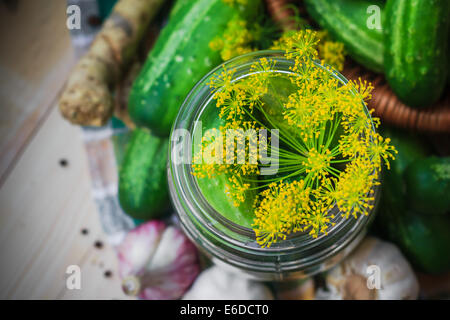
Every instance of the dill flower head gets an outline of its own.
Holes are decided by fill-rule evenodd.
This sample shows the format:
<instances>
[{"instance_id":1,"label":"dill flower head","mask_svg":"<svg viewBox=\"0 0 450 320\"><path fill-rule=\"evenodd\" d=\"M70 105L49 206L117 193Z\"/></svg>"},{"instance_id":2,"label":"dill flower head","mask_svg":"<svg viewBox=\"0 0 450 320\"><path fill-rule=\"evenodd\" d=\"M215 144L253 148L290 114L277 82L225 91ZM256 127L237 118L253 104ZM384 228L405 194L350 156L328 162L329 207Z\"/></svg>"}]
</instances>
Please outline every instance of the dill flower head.
<instances>
[{"instance_id":1,"label":"dill flower head","mask_svg":"<svg viewBox=\"0 0 450 320\"><path fill-rule=\"evenodd\" d=\"M302 61L306 61L308 59L312 59L317 58L318 54L317 49L317 45L320 40L316 38L317 33L309 29L305 29L295 33L291 36L284 39L285 43L284 45L286 52L286 58L290 59Z\"/></svg>"},{"instance_id":2,"label":"dill flower head","mask_svg":"<svg viewBox=\"0 0 450 320\"><path fill-rule=\"evenodd\" d=\"M367 111L364 103L370 100L373 85L360 79L343 84L334 76L331 67L317 61L321 56L339 68L343 63L343 49L336 43L331 42L324 33L315 33L309 29L296 32L285 33L275 45L285 51L284 57L292 61L290 72L277 72L277 60L262 58L252 64L246 77L235 77L235 71L224 69L215 75L209 83L218 117L223 125L215 132L206 134L202 140L199 154L194 154L193 174L199 179L212 179L220 175L227 175L225 193L231 203L238 208L248 198L249 192L257 194L253 201L253 228L257 243L262 247L268 247L287 238L291 233L302 232L314 237L328 234L335 223L335 217L331 212L337 210L341 219L369 214L373 208L375 187L379 184L379 173L383 162L389 169L389 162L395 159L396 150L390 143L390 139L381 137L375 130L380 122ZM272 174L261 174L266 169Z\"/></svg>"},{"instance_id":3,"label":"dill flower head","mask_svg":"<svg viewBox=\"0 0 450 320\"><path fill-rule=\"evenodd\" d=\"M226 28L224 34L213 39L209 44L210 48L215 51L219 51L222 59L225 61L237 56L253 51L251 44L255 39L256 35L249 29L247 20L236 18L229 21Z\"/></svg>"},{"instance_id":4,"label":"dill flower head","mask_svg":"<svg viewBox=\"0 0 450 320\"><path fill-rule=\"evenodd\" d=\"M314 147L308 151L308 155L306 161L303 161L302 164L306 169L305 171L307 174L311 174L313 178L326 176L328 173L327 169L330 167L331 161L333 157L329 149L325 149L321 151L317 151Z\"/></svg>"}]
</instances>

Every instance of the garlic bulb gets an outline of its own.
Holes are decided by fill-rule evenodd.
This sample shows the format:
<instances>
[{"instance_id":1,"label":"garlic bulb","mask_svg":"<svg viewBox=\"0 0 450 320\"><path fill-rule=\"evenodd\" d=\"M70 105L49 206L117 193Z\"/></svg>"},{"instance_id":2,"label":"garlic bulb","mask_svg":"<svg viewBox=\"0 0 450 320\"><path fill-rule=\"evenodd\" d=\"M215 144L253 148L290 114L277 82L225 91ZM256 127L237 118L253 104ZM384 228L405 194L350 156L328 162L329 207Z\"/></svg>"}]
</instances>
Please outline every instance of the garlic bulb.
<instances>
[{"instance_id":1,"label":"garlic bulb","mask_svg":"<svg viewBox=\"0 0 450 320\"><path fill-rule=\"evenodd\" d=\"M197 276L200 270L196 248L180 230L172 226L166 226L164 222L154 220L141 225L129 232L118 248L119 266L119 272L123 280L123 289L126 294L137 296L142 299L154 300L163 299L177 299L181 297Z\"/></svg>"},{"instance_id":2,"label":"garlic bulb","mask_svg":"<svg viewBox=\"0 0 450 320\"><path fill-rule=\"evenodd\" d=\"M417 279L409 264L395 245L378 239L373 237L367 237L350 256L329 272L326 277L326 281L329 291L320 290L317 292L316 299L340 300L345 299L372 300L382 300L415 299L418 297L419 287Z\"/></svg>"},{"instance_id":3,"label":"garlic bulb","mask_svg":"<svg viewBox=\"0 0 450 320\"><path fill-rule=\"evenodd\" d=\"M184 295L183 300L272 300L273 296L271 292L264 284L246 279L229 272L225 271L217 266L214 266L207 269L201 273L188 292Z\"/></svg>"}]
</instances>

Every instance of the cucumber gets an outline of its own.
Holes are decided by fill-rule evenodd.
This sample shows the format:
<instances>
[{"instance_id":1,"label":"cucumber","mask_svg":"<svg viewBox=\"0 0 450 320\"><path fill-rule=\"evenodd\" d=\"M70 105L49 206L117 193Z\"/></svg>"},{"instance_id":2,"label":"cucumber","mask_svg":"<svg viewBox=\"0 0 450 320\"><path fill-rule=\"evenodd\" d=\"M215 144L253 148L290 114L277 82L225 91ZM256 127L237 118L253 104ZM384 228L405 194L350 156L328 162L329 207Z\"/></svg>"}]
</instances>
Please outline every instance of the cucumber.
<instances>
[{"instance_id":1,"label":"cucumber","mask_svg":"<svg viewBox=\"0 0 450 320\"><path fill-rule=\"evenodd\" d=\"M137 128L133 132L128 145L126 151L122 164L119 171L119 185L118 192L119 202L123 210L133 218L147 220L161 216L170 205L166 169L168 153L168 139L153 136L147 129L141 128Z\"/></svg>"},{"instance_id":2,"label":"cucumber","mask_svg":"<svg viewBox=\"0 0 450 320\"><path fill-rule=\"evenodd\" d=\"M404 177L406 169L415 161L420 161L426 158L429 152L424 143L419 137L408 133L390 128L390 129L385 128L382 132L384 136L389 137L393 146L397 149L398 153L395 160L391 162L391 169L384 172L382 187L382 211L387 210L395 214L405 211L408 206L406 194L406 186ZM388 222L382 221L382 224L387 224Z\"/></svg>"},{"instance_id":3,"label":"cucumber","mask_svg":"<svg viewBox=\"0 0 450 320\"><path fill-rule=\"evenodd\" d=\"M162 136L168 136L173 122L181 105L189 92L198 81L210 70L221 62L220 53L212 50L209 46L210 41L223 33L229 20L238 15L245 17L256 15L262 0L248 0L246 6L235 4L228 4L221 0L178 0L170 16L168 24L163 28L140 73L133 83L129 98L129 114L136 124L150 128L153 133Z\"/></svg>"},{"instance_id":4,"label":"cucumber","mask_svg":"<svg viewBox=\"0 0 450 320\"><path fill-rule=\"evenodd\" d=\"M233 204L226 194L226 186L229 176L223 174L210 178L205 178L197 179L197 183L205 199L216 211L224 216L224 217L238 225L251 229L255 215L254 214L253 204L256 194L254 191L247 191L245 201L237 207L233 205Z\"/></svg>"},{"instance_id":5,"label":"cucumber","mask_svg":"<svg viewBox=\"0 0 450 320\"><path fill-rule=\"evenodd\" d=\"M391 166L390 172L395 172L398 176L402 176L408 166L412 163L417 160L424 159L430 154L430 150L426 146L427 142L423 140L421 136L413 133L392 128L382 128L382 135L391 138L391 144L397 149L398 153L395 157L395 161L392 161Z\"/></svg>"},{"instance_id":6,"label":"cucumber","mask_svg":"<svg viewBox=\"0 0 450 320\"><path fill-rule=\"evenodd\" d=\"M429 157L425 159L416 161L406 168L405 176L407 199L413 209L425 214L445 214L450 212L450 157Z\"/></svg>"},{"instance_id":7,"label":"cucumber","mask_svg":"<svg viewBox=\"0 0 450 320\"><path fill-rule=\"evenodd\" d=\"M204 198L217 212L221 214L227 219L239 225L250 229L254 219L254 211L253 206L256 196L256 192L254 189L245 191L245 201L241 203L238 207L234 206L232 202L226 193L226 186L229 182L229 177L226 173L209 178L196 178L197 184ZM213 109L213 112L204 116L202 120L203 122L205 131L214 128L218 129L220 126L224 125L224 121L218 117L217 109ZM256 181L256 174L254 178Z\"/></svg>"},{"instance_id":8,"label":"cucumber","mask_svg":"<svg viewBox=\"0 0 450 320\"><path fill-rule=\"evenodd\" d=\"M395 212L387 213L390 215L389 222L386 226L388 233L388 239L398 245L401 250L412 264L414 266L421 271L428 273L442 273L450 271L450 217L438 215L426 215L409 210L401 212Z\"/></svg>"},{"instance_id":9,"label":"cucumber","mask_svg":"<svg viewBox=\"0 0 450 320\"><path fill-rule=\"evenodd\" d=\"M382 237L395 243L412 264L419 270L430 273L437 273L450 271L450 229L450 216L444 215L435 215L417 211L416 205L412 201L407 187L408 171L418 162L426 162L428 154L428 150L418 138L404 132L389 129L383 131L383 135L389 136L397 150L396 160L391 162L391 170L385 172L382 183L382 191L381 204L375 222L375 233Z\"/></svg>"},{"instance_id":10,"label":"cucumber","mask_svg":"<svg viewBox=\"0 0 450 320\"><path fill-rule=\"evenodd\" d=\"M384 6L384 1L378 0L305 0L306 7L309 14L320 26L328 31L334 39L343 43L348 54L356 61L360 63L369 69L380 73L384 71L384 66L383 62L384 56L384 38L382 29L373 28L369 29L367 22L371 14L366 12L369 6L376 5L382 10Z\"/></svg>"},{"instance_id":11,"label":"cucumber","mask_svg":"<svg viewBox=\"0 0 450 320\"><path fill-rule=\"evenodd\" d=\"M448 70L448 38L450 6L450 1L446 0L389 0L386 5L385 12L386 19L384 24L385 36L385 73L390 86L400 99L412 107L422 107L430 105L437 101L441 96L445 87Z\"/></svg>"}]
</instances>

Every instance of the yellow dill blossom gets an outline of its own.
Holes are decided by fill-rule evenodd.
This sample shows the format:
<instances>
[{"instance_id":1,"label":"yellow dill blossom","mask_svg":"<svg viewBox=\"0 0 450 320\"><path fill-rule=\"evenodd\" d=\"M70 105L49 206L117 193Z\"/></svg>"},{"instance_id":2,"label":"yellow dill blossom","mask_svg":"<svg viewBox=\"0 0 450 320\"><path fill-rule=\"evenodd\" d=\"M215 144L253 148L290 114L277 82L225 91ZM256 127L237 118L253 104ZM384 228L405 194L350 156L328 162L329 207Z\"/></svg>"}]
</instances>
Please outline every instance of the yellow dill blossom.
<instances>
[{"instance_id":1,"label":"yellow dill blossom","mask_svg":"<svg viewBox=\"0 0 450 320\"><path fill-rule=\"evenodd\" d=\"M368 83L367 80L363 80L359 77L358 80L350 80L348 83L349 86L353 86L357 92L356 96L358 97L359 101L363 101L365 102L369 101L372 97L372 92L374 88L371 83Z\"/></svg>"},{"instance_id":2,"label":"yellow dill blossom","mask_svg":"<svg viewBox=\"0 0 450 320\"><path fill-rule=\"evenodd\" d=\"M328 177L321 180L321 182L320 187L315 190L315 197L319 199L329 206L335 202L338 196L338 193L336 189L338 178L334 177Z\"/></svg>"},{"instance_id":3,"label":"yellow dill blossom","mask_svg":"<svg viewBox=\"0 0 450 320\"><path fill-rule=\"evenodd\" d=\"M327 96L330 88L330 84L317 81L311 81L300 84L300 90L292 94L289 98L284 110L284 117L290 124L295 125L304 130L307 128L313 128L315 132L319 125L324 123L333 119L335 110L329 102Z\"/></svg>"},{"instance_id":4,"label":"yellow dill blossom","mask_svg":"<svg viewBox=\"0 0 450 320\"><path fill-rule=\"evenodd\" d=\"M250 184L249 183L245 183L239 176L235 175L232 176L227 179L229 183L225 185L225 190L226 194L230 199L235 207L238 207L241 203L245 201L245 197L246 191L250 188Z\"/></svg>"},{"instance_id":5,"label":"yellow dill blossom","mask_svg":"<svg viewBox=\"0 0 450 320\"><path fill-rule=\"evenodd\" d=\"M345 218L348 218L350 214L356 218L361 214L367 215L369 210L373 209L374 195L373 187L380 183L377 181L378 175L374 168L373 163L366 159L362 158L356 158L349 164L348 164L344 172L342 172L336 186L336 203Z\"/></svg>"},{"instance_id":6,"label":"yellow dill blossom","mask_svg":"<svg viewBox=\"0 0 450 320\"><path fill-rule=\"evenodd\" d=\"M365 138L365 143L367 146L367 155L372 162L373 162L375 166L379 167L381 166L381 162L383 159L387 168L390 169L390 164L389 159L395 160L395 156L398 152L390 143L390 138L384 139L381 135L377 133L373 133L370 137L368 134Z\"/></svg>"},{"instance_id":7,"label":"yellow dill blossom","mask_svg":"<svg viewBox=\"0 0 450 320\"><path fill-rule=\"evenodd\" d=\"M226 132L225 159L227 164L233 164L228 168L235 174L241 176L259 174L259 169L258 162L260 155L258 152L259 144L265 141L259 140L259 131L261 128L257 127L256 123L252 121L243 121L239 123L233 122L226 126Z\"/></svg>"},{"instance_id":8,"label":"yellow dill blossom","mask_svg":"<svg viewBox=\"0 0 450 320\"><path fill-rule=\"evenodd\" d=\"M367 146L364 140L360 135L356 134L345 134L340 137L339 144L339 150L343 157L352 158L356 157L358 155L362 155L366 154L367 150Z\"/></svg>"},{"instance_id":9,"label":"yellow dill blossom","mask_svg":"<svg viewBox=\"0 0 450 320\"><path fill-rule=\"evenodd\" d=\"M273 78L273 72L271 75L271 71L274 70L275 64L276 63L272 60L274 59L261 58L250 67L250 71L252 75L249 80L255 83L251 86L263 87L263 88L267 87L267 82L269 77L272 76Z\"/></svg>"},{"instance_id":10,"label":"yellow dill blossom","mask_svg":"<svg viewBox=\"0 0 450 320\"><path fill-rule=\"evenodd\" d=\"M297 211L296 210L297 205L293 194L286 184L281 181L278 183L271 183L268 188L260 193L262 200L260 200L258 205L255 209L254 232L255 231L257 242L262 247L270 247L275 242L286 239L286 236L292 231L292 213Z\"/></svg>"},{"instance_id":11,"label":"yellow dill blossom","mask_svg":"<svg viewBox=\"0 0 450 320\"><path fill-rule=\"evenodd\" d=\"M195 176L199 178L211 178L218 174L222 174L226 170L226 166L223 165L224 157L223 134L220 129L213 129L207 131L202 138L199 150L201 150L193 156L192 173Z\"/></svg>"},{"instance_id":12,"label":"yellow dill blossom","mask_svg":"<svg viewBox=\"0 0 450 320\"><path fill-rule=\"evenodd\" d=\"M342 125L345 131L349 135L354 135L359 136L371 131L371 122L367 115L360 111L356 111L351 114L345 114L342 118Z\"/></svg>"},{"instance_id":13,"label":"yellow dill blossom","mask_svg":"<svg viewBox=\"0 0 450 320\"><path fill-rule=\"evenodd\" d=\"M280 38L274 41L272 45L269 49L274 50L281 50L285 51L288 49L287 44L287 40L293 36L296 32L295 30L288 30L284 32L283 32Z\"/></svg>"},{"instance_id":14,"label":"yellow dill blossom","mask_svg":"<svg viewBox=\"0 0 450 320\"><path fill-rule=\"evenodd\" d=\"M318 178L325 177L328 173L327 169L330 167L330 162L333 158L330 149L325 149L320 152L313 147L309 152L308 150L307 159L301 163L307 169L305 170L306 174L312 176L313 179Z\"/></svg>"},{"instance_id":15,"label":"yellow dill blossom","mask_svg":"<svg viewBox=\"0 0 450 320\"><path fill-rule=\"evenodd\" d=\"M301 65L307 61L309 61L318 57L317 45L319 41L316 37L316 32L309 29L301 30L291 36L284 39L285 43L284 45L286 52L286 58L291 59L295 61L294 71Z\"/></svg>"},{"instance_id":16,"label":"yellow dill blossom","mask_svg":"<svg viewBox=\"0 0 450 320\"><path fill-rule=\"evenodd\" d=\"M331 207L329 203L323 199L317 198L310 202L310 212L306 218L304 218L304 230L309 232L309 233L313 238L317 238L321 234L327 234L327 230L330 225L335 225L331 221L331 219L334 219L334 215L330 214L329 211Z\"/></svg>"},{"instance_id":17,"label":"yellow dill blossom","mask_svg":"<svg viewBox=\"0 0 450 320\"><path fill-rule=\"evenodd\" d=\"M253 49L251 46L251 42L254 41L255 37L252 32L248 28L246 20L236 18L229 21L225 30L223 34L213 39L209 44L210 48L215 51L220 51L221 57L224 61L228 60L234 57L253 51Z\"/></svg>"},{"instance_id":18,"label":"yellow dill blossom","mask_svg":"<svg viewBox=\"0 0 450 320\"><path fill-rule=\"evenodd\" d=\"M343 71L345 59L344 51L344 47L343 43L331 41L327 41L319 45L319 55L324 62L334 67L339 71Z\"/></svg>"},{"instance_id":19,"label":"yellow dill blossom","mask_svg":"<svg viewBox=\"0 0 450 320\"><path fill-rule=\"evenodd\" d=\"M289 200L293 202L294 206L294 209L291 213L290 218L289 225L293 232L300 232L305 230L306 224L307 219L310 217L310 213L311 209L310 204L311 189L306 184L304 180L295 180L291 182L286 184L286 191L290 196Z\"/></svg>"},{"instance_id":20,"label":"yellow dill blossom","mask_svg":"<svg viewBox=\"0 0 450 320\"><path fill-rule=\"evenodd\" d=\"M215 74L215 75L207 85L212 88L214 92L220 90L220 91L225 90L226 90L231 87L233 78L235 73L235 69L228 70L224 65L222 72Z\"/></svg>"},{"instance_id":21,"label":"yellow dill blossom","mask_svg":"<svg viewBox=\"0 0 450 320\"><path fill-rule=\"evenodd\" d=\"M247 80L246 85L246 91L245 89L246 96L245 100L248 105L249 110L253 110L253 108L257 107L261 107L262 103L261 99L263 95L267 93L267 86L261 86L259 85L259 81L252 82Z\"/></svg>"},{"instance_id":22,"label":"yellow dill blossom","mask_svg":"<svg viewBox=\"0 0 450 320\"><path fill-rule=\"evenodd\" d=\"M333 41L326 30L318 30L313 32L316 40L313 46L316 48L317 52L312 51L312 53L324 62L329 65L330 65L339 71L343 70L346 55L343 43L335 41ZM295 30L288 30L283 33L279 39L274 41L270 49L275 50L290 50L293 43L292 39L298 31ZM296 16L295 19L300 20L302 19L298 16Z\"/></svg>"},{"instance_id":23,"label":"yellow dill blossom","mask_svg":"<svg viewBox=\"0 0 450 320\"><path fill-rule=\"evenodd\" d=\"M317 37L320 41L318 45L318 53L321 60L328 64L332 66L339 71L343 70L345 59L345 52L343 43L334 41L331 40L327 31L325 30L319 30L317 33Z\"/></svg>"},{"instance_id":24,"label":"yellow dill blossom","mask_svg":"<svg viewBox=\"0 0 450 320\"><path fill-rule=\"evenodd\" d=\"M215 38L209 42L209 46L211 50L215 51L219 51L223 49L224 47L224 42L222 38L221 37L217 37Z\"/></svg>"},{"instance_id":25,"label":"yellow dill blossom","mask_svg":"<svg viewBox=\"0 0 450 320\"><path fill-rule=\"evenodd\" d=\"M233 89L225 91L220 91L216 93L217 106L220 110L219 116L225 120L234 120L241 119L245 113L244 109L245 107L246 92L237 85L232 87Z\"/></svg>"},{"instance_id":26,"label":"yellow dill blossom","mask_svg":"<svg viewBox=\"0 0 450 320\"><path fill-rule=\"evenodd\" d=\"M375 191L382 162L388 167L397 152L388 138L384 139L375 130L379 123L379 119L371 117L371 112L367 112L364 103L371 99L372 84L360 79L343 84L333 76L333 69L314 60L319 57L338 67L343 63L341 46L329 39L326 33L303 30L284 34L274 45L285 50L285 58L294 60L290 75L277 72L277 61L263 57L251 65L249 76L237 79L235 71L225 69L214 76L209 84L219 116L224 125L202 139L201 148L206 154L194 155L193 173L198 179L221 175L227 176L226 193L234 207L245 201L247 192L258 192L253 206L254 220L253 227L257 243L262 247L268 247L287 238L290 233L303 232L315 237L326 235L334 224L334 211L340 211L339 219L369 214L373 207ZM260 132L278 129L270 137L260 138ZM269 154L277 154L274 163L266 163ZM260 175L262 169L271 169L274 175ZM280 143L276 145L268 144L276 137ZM286 84L292 86L292 91L284 91ZM218 137L225 139L226 143L220 143ZM274 85L284 76L284 82ZM224 46L217 39L217 47ZM217 163L204 160L215 159ZM275 163L276 169L270 167Z\"/></svg>"}]
</instances>

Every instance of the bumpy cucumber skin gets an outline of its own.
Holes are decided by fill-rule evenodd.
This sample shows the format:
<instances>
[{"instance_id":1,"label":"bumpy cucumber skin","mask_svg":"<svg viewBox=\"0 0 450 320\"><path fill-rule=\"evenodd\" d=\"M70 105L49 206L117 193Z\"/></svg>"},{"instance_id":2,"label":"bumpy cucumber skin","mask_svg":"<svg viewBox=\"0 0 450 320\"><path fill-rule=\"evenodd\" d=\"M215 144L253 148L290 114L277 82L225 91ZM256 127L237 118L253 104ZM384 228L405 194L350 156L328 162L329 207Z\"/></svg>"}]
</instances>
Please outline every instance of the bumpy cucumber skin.
<instances>
[{"instance_id":1,"label":"bumpy cucumber skin","mask_svg":"<svg viewBox=\"0 0 450 320\"><path fill-rule=\"evenodd\" d=\"M407 104L414 107L422 107L430 105L437 101L442 94L445 87L448 70L448 38L450 7L450 1L446 0L388 0L385 10L385 69L386 77L390 85L399 98Z\"/></svg>"},{"instance_id":2,"label":"bumpy cucumber skin","mask_svg":"<svg viewBox=\"0 0 450 320\"><path fill-rule=\"evenodd\" d=\"M210 70L221 62L220 54L209 47L210 41L223 32L229 20L238 15L244 16L257 14L261 0L250 0L247 7L229 5L220 0L199 0L193 1L179 0L183 3L176 3L168 23L163 29L148 57L140 73L133 84L129 99L129 114L138 125L150 128L153 133L162 136L168 136L173 122L182 103L193 86Z\"/></svg>"},{"instance_id":3,"label":"bumpy cucumber skin","mask_svg":"<svg viewBox=\"0 0 450 320\"><path fill-rule=\"evenodd\" d=\"M367 26L367 20L370 15L367 11L367 8L372 5L376 5L382 10L384 6L384 1L376 0L305 0L306 7L308 12L311 16L320 26L328 31L334 39L344 43L345 49L352 58L369 69L380 73L384 71L384 53L383 30L374 28L370 30Z\"/></svg>"},{"instance_id":4,"label":"bumpy cucumber skin","mask_svg":"<svg viewBox=\"0 0 450 320\"><path fill-rule=\"evenodd\" d=\"M118 195L120 204L123 210L133 218L146 220L159 217L168 207L170 203L169 198L166 169L168 153L168 139L153 136L147 129L137 128L134 131L127 147L124 159L119 172L119 188Z\"/></svg>"}]
</instances>

